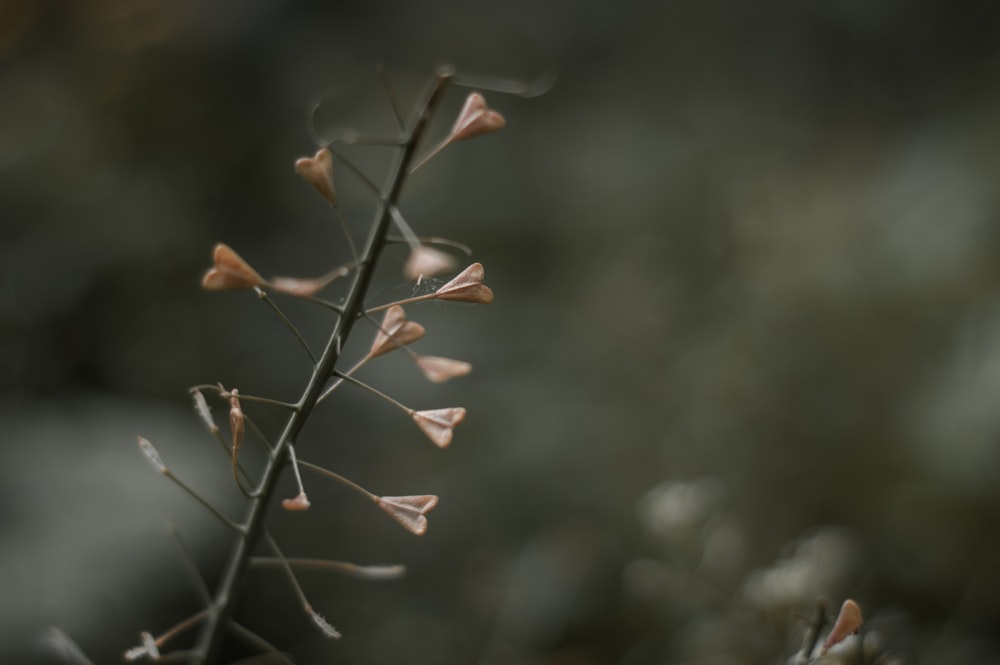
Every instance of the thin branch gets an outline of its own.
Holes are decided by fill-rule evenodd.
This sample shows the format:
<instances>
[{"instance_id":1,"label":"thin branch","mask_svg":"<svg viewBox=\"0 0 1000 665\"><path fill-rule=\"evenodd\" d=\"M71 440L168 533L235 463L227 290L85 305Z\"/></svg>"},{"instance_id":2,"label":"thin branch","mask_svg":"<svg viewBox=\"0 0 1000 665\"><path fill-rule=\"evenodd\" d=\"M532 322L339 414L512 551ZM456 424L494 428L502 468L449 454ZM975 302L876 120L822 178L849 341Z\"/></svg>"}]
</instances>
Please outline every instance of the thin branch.
<instances>
[{"instance_id":1,"label":"thin branch","mask_svg":"<svg viewBox=\"0 0 1000 665\"><path fill-rule=\"evenodd\" d=\"M345 373L336 372L337 376L372 393L381 398L387 401L403 411L408 415L412 415L416 411L408 407L393 398L385 393Z\"/></svg>"},{"instance_id":2,"label":"thin branch","mask_svg":"<svg viewBox=\"0 0 1000 665\"><path fill-rule=\"evenodd\" d=\"M328 637L334 639L338 639L341 637L340 633L321 616L313 608L306 597L287 559L282 552L274 539L269 532L265 531L265 536L270 546L274 551L279 559L283 562L282 566L286 572L298 597L302 603L303 609L312 620L315 625Z\"/></svg>"},{"instance_id":3,"label":"thin branch","mask_svg":"<svg viewBox=\"0 0 1000 665\"><path fill-rule=\"evenodd\" d=\"M275 557L253 557L251 561L252 566L263 567L283 566L285 562L294 568L327 572L335 572L359 578L374 580L387 580L396 579L405 574L406 570L405 566L396 564L388 565L365 566L343 561L311 558L287 558L283 561Z\"/></svg>"},{"instance_id":4,"label":"thin branch","mask_svg":"<svg viewBox=\"0 0 1000 665\"><path fill-rule=\"evenodd\" d=\"M265 291L259 287L254 287L259 299L267 303L277 315L286 325L300 344L308 356L313 365L317 363L317 358L302 335L297 328L278 306L275 302L273 302Z\"/></svg>"},{"instance_id":5,"label":"thin branch","mask_svg":"<svg viewBox=\"0 0 1000 665\"><path fill-rule=\"evenodd\" d=\"M188 573L194 584L199 596L206 606L210 606L212 602L211 593L206 584L189 549L175 526L171 523L169 529L180 551L181 559Z\"/></svg>"},{"instance_id":6,"label":"thin branch","mask_svg":"<svg viewBox=\"0 0 1000 665\"><path fill-rule=\"evenodd\" d=\"M411 176L428 163L439 154L453 142L453 139L450 135L445 137L429 151L415 164L410 169L409 173Z\"/></svg>"},{"instance_id":7,"label":"thin branch","mask_svg":"<svg viewBox=\"0 0 1000 665\"><path fill-rule=\"evenodd\" d=\"M337 378L329 387L324 390L317 400L317 404L321 402L344 383L345 379L341 378ZM371 359L371 355L367 355L362 358L353 366L344 373L347 375L352 375Z\"/></svg>"},{"instance_id":8,"label":"thin branch","mask_svg":"<svg viewBox=\"0 0 1000 665\"><path fill-rule=\"evenodd\" d=\"M212 608L206 608L202 610L174 625L155 639L155 645L159 648L178 635L195 626L203 620L212 610Z\"/></svg>"},{"instance_id":9,"label":"thin branch","mask_svg":"<svg viewBox=\"0 0 1000 665\"><path fill-rule=\"evenodd\" d=\"M299 459L299 463L303 468L307 468L315 472L341 483L357 492L366 498L377 503L378 496L354 482L324 467Z\"/></svg>"},{"instance_id":10,"label":"thin branch","mask_svg":"<svg viewBox=\"0 0 1000 665\"><path fill-rule=\"evenodd\" d=\"M310 295L298 296L299 299L318 305L326 309L328 309L342 316L344 312L343 307L327 300Z\"/></svg>"},{"instance_id":11,"label":"thin branch","mask_svg":"<svg viewBox=\"0 0 1000 665\"><path fill-rule=\"evenodd\" d=\"M398 207L392 206L391 211L394 220L402 235L411 249L418 249L420 245L419 239L415 233L406 221Z\"/></svg>"},{"instance_id":12,"label":"thin branch","mask_svg":"<svg viewBox=\"0 0 1000 665\"><path fill-rule=\"evenodd\" d=\"M462 252L468 256L472 256L473 250L468 246L459 242L445 238L437 237L422 237L418 236L417 239L421 244L449 246ZM387 242L406 244L410 245L410 240L402 236L387 236Z\"/></svg>"},{"instance_id":13,"label":"thin branch","mask_svg":"<svg viewBox=\"0 0 1000 665\"><path fill-rule=\"evenodd\" d=\"M249 416L245 416L246 421L249 425L259 440L262 442L269 453L273 450L269 440L257 424L254 419ZM248 481L249 477L247 477Z\"/></svg>"},{"instance_id":14,"label":"thin branch","mask_svg":"<svg viewBox=\"0 0 1000 665\"><path fill-rule=\"evenodd\" d=\"M340 212L339 207L335 206L332 208L341 226L343 232L348 244L352 259L352 268L357 266L359 263L358 253L354 242L350 228L346 221Z\"/></svg>"},{"instance_id":15,"label":"thin branch","mask_svg":"<svg viewBox=\"0 0 1000 665\"><path fill-rule=\"evenodd\" d=\"M240 392L239 397L241 401L277 406L291 411L295 411L299 408L297 404L260 396L248 395Z\"/></svg>"},{"instance_id":16,"label":"thin branch","mask_svg":"<svg viewBox=\"0 0 1000 665\"><path fill-rule=\"evenodd\" d=\"M400 129L405 128L405 123L395 94L385 66L381 63L376 65L376 72L379 76L382 82L384 90Z\"/></svg>"},{"instance_id":17,"label":"thin branch","mask_svg":"<svg viewBox=\"0 0 1000 665\"><path fill-rule=\"evenodd\" d=\"M235 522L223 514L193 489L187 485L176 476L169 469L165 469L162 473L166 477L171 480L203 506L225 525L234 531L241 534L245 532L245 527Z\"/></svg>"},{"instance_id":18,"label":"thin branch","mask_svg":"<svg viewBox=\"0 0 1000 665\"><path fill-rule=\"evenodd\" d=\"M234 621L230 623L230 630L243 639L251 645L256 647L268 653L260 655L270 655L276 658L276 662L282 662L288 665L294 665L294 661L261 636L242 625Z\"/></svg>"},{"instance_id":19,"label":"thin branch","mask_svg":"<svg viewBox=\"0 0 1000 665\"><path fill-rule=\"evenodd\" d=\"M381 192L379 188L364 172L345 156L339 152L331 150L333 156L341 162L345 166L377 197L381 197Z\"/></svg>"},{"instance_id":20,"label":"thin branch","mask_svg":"<svg viewBox=\"0 0 1000 665\"><path fill-rule=\"evenodd\" d=\"M290 566L287 559L283 554L280 548L270 532L265 531L264 536L272 550L274 551L289 579L295 593L304 608L311 608L302 588Z\"/></svg>"},{"instance_id":21,"label":"thin branch","mask_svg":"<svg viewBox=\"0 0 1000 665\"><path fill-rule=\"evenodd\" d=\"M531 98L543 95L554 86L558 77L555 69L548 69L533 81L526 81L518 79L507 79L471 76L467 75L456 75L452 78L454 85L479 90L487 90L506 94L510 94L524 98Z\"/></svg>"},{"instance_id":22,"label":"thin branch","mask_svg":"<svg viewBox=\"0 0 1000 665\"><path fill-rule=\"evenodd\" d=\"M294 411L298 409L298 405L296 404L270 398L245 394L239 391L239 397L241 401L251 402L264 404L281 407L290 410ZM231 391L226 389L220 382L219 384L199 384L190 388L189 390L211 390L217 393L223 398L228 399L231 397Z\"/></svg>"},{"instance_id":23,"label":"thin branch","mask_svg":"<svg viewBox=\"0 0 1000 665\"><path fill-rule=\"evenodd\" d=\"M377 313L388 309L391 307L399 305L399 306L432 300L436 299L439 295L435 292L430 293L403 299L370 308L364 311L364 314L369 315Z\"/></svg>"},{"instance_id":24,"label":"thin branch","mask_svg":"<svg viewBox=\"0 0 1000 665\"><path fill-rule=\"evenodd\" d=\"M288 448L289 459L298 487L299 493L304 496L305 494L304 486L300 474L298 461L296 457L294 447L293 445L289 445Z\"/></svg>"}]
</instances>

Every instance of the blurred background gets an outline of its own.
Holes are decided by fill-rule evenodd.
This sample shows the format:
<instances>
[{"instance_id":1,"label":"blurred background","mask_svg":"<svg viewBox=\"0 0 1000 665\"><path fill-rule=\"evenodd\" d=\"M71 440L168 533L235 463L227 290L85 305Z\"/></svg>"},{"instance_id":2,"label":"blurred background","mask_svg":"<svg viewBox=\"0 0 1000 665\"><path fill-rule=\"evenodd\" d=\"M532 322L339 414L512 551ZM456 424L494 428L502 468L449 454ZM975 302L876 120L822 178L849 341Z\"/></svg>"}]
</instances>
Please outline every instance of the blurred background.
<instances>
[{"instance_id":1,"label":"blurred background","mask_svg":"<svg viewBox=\"0 0 1000 665\"><path fill-rule=\"evenodd\" d=\"M187 389L218 380L245 393L295 400L309 369L292 336L251 293L205 293L197 287L215 242L229 243L265 275L318 275L349 256L337 219L291 167L317 147L309 128L328 138L347 128L393 135L393 118L374 66L384 62L404 110L443 61L464 73L529 81L555 73L555 87L534 100L486 93L509 123L503 132L450 147L409 181L401 208L416 231L469 243L498 299L491 307L429 305L409 312L429 329L416 350L473 362L472 376L430 387L401 353L366 368L361 377L417 409L464 405L470 412L448 451L436 450L399 411L358 390L344 389L309 422L298 451L382 495L439 494L426 537L416 539L350 490L307 477L312 511L272 514L272 529L288 555L407 565L406 579L381 584L306 572L300 577L313 605L345 635L333 644L315 632L280 574L255 571L238 619L306 663L784 663L821 597L834 609L851 596L865 609L870 648L908 663L1000 662L1000 452L1000 5L917 1L466 3L113 0L3 0L0 4L0 432L0 661L59 662L43 640L47 626L59 625L98 663L117 662L143 629L158 633L199 608L197 590L170 529L173 524L211 582L226 554L228 534L140 458L134 436L148 436L178 475L238 516L226 458L194 417ZM341 210L359 238L371 217L371 199L340 169ZM387 252L373 303L413 294L400 272L405 253ZM324 312L281 300L316 347L332 320ZM376 148L350 154L380 183L389 152ZM465 93L455 89L431 130L446 134ZM272 432L282 414L257 406L246 410Z\"/></svg>"}]
</instances>

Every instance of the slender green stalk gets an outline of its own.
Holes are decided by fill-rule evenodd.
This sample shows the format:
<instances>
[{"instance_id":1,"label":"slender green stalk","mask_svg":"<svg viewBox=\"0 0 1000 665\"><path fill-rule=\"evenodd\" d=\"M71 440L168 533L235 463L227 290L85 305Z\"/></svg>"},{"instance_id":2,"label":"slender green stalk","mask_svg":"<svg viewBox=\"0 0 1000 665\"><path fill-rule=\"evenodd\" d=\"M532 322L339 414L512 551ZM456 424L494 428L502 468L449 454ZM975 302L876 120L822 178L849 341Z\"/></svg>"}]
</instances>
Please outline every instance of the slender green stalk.
<instances>
[{"instance_id":1,"label":"slender green stalk","mask_svg":"<svg viewBox=\"0 0 1000 665\"><path fill-rule=\"evenodd\" d=\"M242 526L242 532L235 541L216 589L213 610L206 616L196 642L192 662L204 665L216 662L234 614L253 551L264 532L266 514L281 472L288 458L287 449L295 441L317 402L328 379L332 376L354 323L363 314L365 298L392 222L391 211L398 201L419 143L451 77L451 73L441 73L430 86L404 136L402 147L381 195L366 244L362 252L357 272L342 307L344 315L338 318L323 352L304 390L273 449L259 485L260 493L250 500Z\"/></svg>"}]
</instances>

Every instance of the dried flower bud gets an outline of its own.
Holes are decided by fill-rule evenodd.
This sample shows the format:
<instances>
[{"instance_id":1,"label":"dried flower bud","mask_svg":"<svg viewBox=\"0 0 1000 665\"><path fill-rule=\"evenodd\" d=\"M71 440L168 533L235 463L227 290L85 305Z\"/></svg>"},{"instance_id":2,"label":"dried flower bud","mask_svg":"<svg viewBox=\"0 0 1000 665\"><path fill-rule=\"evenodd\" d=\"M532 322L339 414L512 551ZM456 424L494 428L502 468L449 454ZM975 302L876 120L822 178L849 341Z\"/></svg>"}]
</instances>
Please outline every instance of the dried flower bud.
<instances>
[{"instance_id":1,"label":"dried flower bud","mask_svg":"<svg viewBox=\"0 0 1000 665\"><path fill-rule=\"evenodd\" d=\"M320 615L307 605L306 610L313 622L325 636L331 639L339 639L343 636L339 632Z\"/></svg>"},{"instance_id":2,"label":"dried flower bud","mask_svg":"<svg viewBox=\"0 0 1000 665\"><path fill-rule=\"evenodd\" d=\"M481 263L477 262L469 266L458 275L435 292L436 298L446 300L452 300L485 304L493 302L494 297L491 289L482 283L484 276L484 269Z\"/></svg>"},{"instance_id":3,"label":"dried flower bud","mask_svg":"<svg viewBox=\"0 0 1000 665\"><path fill-rule=\"evenodd\" d=\"M487 107L485 99L481 94L474 92L469 94L452 128L449 139L452 142L466 139L500 130L505 126L506 122L502 115Z\"/></svg>"},{"instance_id":4,"label":"dried flower bud","mask_svg":"<svg viewBox=\"0 0 1000 665\"><path fill-rule=\"evenodd\" d=\"M311 505L305 493L301 491L297 496L291 499L284 499L282 502L282 507L288 511L303 511L308 510Z\"/></svg>"},{"instance_id":5,"label":"dried flower bud","mask_svg":"<svg viewBox=\"0 0 1000 665\"><path fill-rule=\"evenodd\" d=\"M829 649L842 641L847 637L858 632L862 623L862 614L859 606L853 599L846 599L843 604L833 627L827 639L824 643L821 650L821 654L825 654Z\"/></svg>"},{"instance_id":6,"label":"dried flower bud","mask_svg":"<svg viewBox=\"0 0 1000 665\"><path fill-rule=\"evenodd\" d=\"M304 180L315 188L328 203L336 206L336 193L333 176L333 160L331 151L326 146L317 152L312 158L305 157L298 159L295 163L295 170Z\"/></svg>"},{"instance_id":7,"label":"dried flower bud","mask_svg":"<svg viewBox=\"0 0 1000 665\"><path fill-rule=\"evenodd\" d=\"M155 640L149 632L144 631L139 634L142 641L141 645L128 650L124 655L124 660L131 662L141 659L158 660L161 655Z\"/></svg>"},{"instance_id":8,"label":"dried flower bud","mask_svg":"<svg viewBox=\"0 0 1000 665\"><path fill-rule=\"evenodd\" d=\"M450 379L466 375L470 373L472 369L472 365L466 362L443 357L429 356L419 356L415 359L417 364L428 380L435 383L442 383Z\"/></svg>"},{"instance_id":9,"label":"dried flower bud","mask_svg":"<svg viewBox=\"0 0 1000 665\"><path fill-rule=\"evenodd\" d=\"M238 398L238 389L233 389L230 394L230 403L231 407L229 416L232 436L233 452L233 456L235 460L243 438L245 417Z\"/></svg>"},{"instance_id":10,"label":"dried flower bud","mask_svg":"<svg viewBox=\"0 0 1000 665\"><path fill-rule=\"evenodd\" d=\"M218 243L213 252L214 265L204 276L202 282L203 289L211 290L239 289L265 286L266 282L248 263L226 244Z\"/></svg>"},{"instance_id":11,"label":"dried flower bud","mask_svg":"<svg viewBox=\"0 0 1000 665\"><path fill-rule=\"evenodd\" d=\"M413 342L424 336L426 330L419 323L408 321L402 306L395 305L387 309L379 330L376 335L369 353L369 357L376 357Z\"/></svg>"},{"instance_id":12,"label":"dried flower bud","mask_svg":"<svg viewBox=\"0 0 1000 665\"><path fill-rule=\"evenodd\" d=\"M453 436L453 428L463 421L467 411L461 407L448 408L413 412L411 417L429 439L440 448L445 448L451 443Z\"/></svg>"},{"instance_id":13,"label":"dried flower bud","mask_svg":"<svg viewBox=\"0 0 1000 665\"><path fill-rule=\"evenodd\" d=\"M158 471L163 474L167 474L168 470L155 448L148 439L138 435L138 443L143 453Z\"/></svg>"},{"instance_id":14,"label":"dried flower bud","mask_svg":"<svg viewBox=\"0 0 1000 665\"><path fill-rule=\"evenodd\" d=\"M214 420L211 414L210 409L204 396L199 389L193 389L191 392L194 400L196 412L201 419L212 434L217 433L219 429Z\"/></svg>"},{"instance_id":15,"label":"dried flower bud","mask_svg":"<svg viewBox=\"0 0 1000 665\"><path fill-rule=\"evenodd\" d=\"M409 258L404 269L404 273L407 279L414 280L424 277L431 277L454 269L457 264L455 258L446 253L425 245L420 245L411 251Z\"/></svg>"},{"instance_id":16,"label":"dried flower bud","mask_svg":"<svg viewBox=\"0 0 1000 665\"><path fill-rule=\"evenodd\" d=\"M412 533L419 536L426 532L428 524L426 514L438 504L438 497L434 495L412 495L410 496L380 497L376 500L380 508L392 517L405 528Z\"/></svg>"}]
</instances>

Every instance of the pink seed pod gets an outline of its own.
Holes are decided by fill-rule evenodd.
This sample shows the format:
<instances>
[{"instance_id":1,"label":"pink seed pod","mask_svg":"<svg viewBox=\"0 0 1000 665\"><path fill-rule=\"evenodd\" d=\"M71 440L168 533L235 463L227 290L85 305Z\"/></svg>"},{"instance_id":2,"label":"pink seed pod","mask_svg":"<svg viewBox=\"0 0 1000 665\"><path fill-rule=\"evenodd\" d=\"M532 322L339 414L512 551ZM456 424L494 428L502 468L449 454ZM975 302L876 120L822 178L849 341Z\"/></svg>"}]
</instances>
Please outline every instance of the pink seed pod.
<instances>
[{"instance_id":1,"label":"pink seed pod","mask_svg":"<svg viewBox=\"0 0 1000 665\"><path fill-rule=\"evenodd\" d=\"M481 263L476 262L470 265L458 275L435 292L436 299L451 300L487 304L493 302L494 295L491 289L482 283L484 278L484 269Z\"/></svg>"},{"instance_id":2,"label":"pink seed pod","mask_svg":"<svg viewBox=\"0 0 1000 665\"><path fill-rule=\"evenodd\" d=\"M425 333L423 326L418 323L407 320L402 306L394 305L387 310L369 352L369 357L373 358L389 352L401 346L407 345L421 338Z\"/></svg>"},{"instance_id":3,"label":"pink seed pod","mask_svg":"<svg viewBox=\"0 0 1000 665\"><path fill-rule=\"evenodd\" d=\"M850 635L858 633L862 623L862 614L859 606L853 599L847 599L844 602L832 629L821 649L821 655L826 653L830 648L841 642Z\"/></svg>"},{"instance_id":4,"label":"pink seed pod","mask_svg":"<svg viewBox=\"0 0 1000 665\"><path fill-rule=\"evenodd\" d=\"M284 510L292 512L303 511L308 510L311 505L305 493L301 491L297 496L291 499L284 499L282 502L282 506Z\"/></svg>"},{"instance_id":5,"label":"pink seed pod","mask_svg":"<svg viewBox=\"0 0 1000 665\"><path fill-rule=\"evenodd\" d=\"M440 448L445 448L451 443L453 436L453 428L464 420L467 409L460 407L447 408L412 412L411 416L414 421L431 441Z\"/></svg>"},{"instance_id":6,"label":"pink seed pod","mask_svg":"<svg viewBox=\"0 0 1000 665\"><path fill-rule=\"evenodd\" d=\"M332 205L336 206L336 190L333 177L333 158L330 150L324 146L312 158L306 157L298 159L295 163L295 170L304 180L315 188L326 201Z\"/></svg>"},{"instance_id":7,"label":"pink seed pod","mask_svg":"<svg viewBox=\"0 0 1000 665\"><path fill-rule=\"evenodd\" d=\"M454 124L448 141L452 142L466 139L500 130L506 125L506 121L501 114L489 108L483 96L479 93L475 92L469 94L461 111Z\"/></svg>"},{"instance_id":8,"label":"pink seed pod","mask_svg":"<svg viewBox=\"0 0 1000 665\"><path fill-rule=\"evenodd\" d=\"M240 289L265 286L266 282L246 261L231 248L223 243L218 243L213 252L213 267L203 276L202 287L207 290L217 290Z\"/></svg>"},{"instance_id":9,"label":"pink seed pod","mask_svg":"<svg viewBox=\"0 0 1000 665\"><path fill-rule=\"evenodd\" d=\"M408 496L390 496L378 497L376 501L379 507L410 532L419 536L426 532L428 524L426 514L438 504L438 497L434 495L410 495Z\"/></svg>"}]
</instances>

